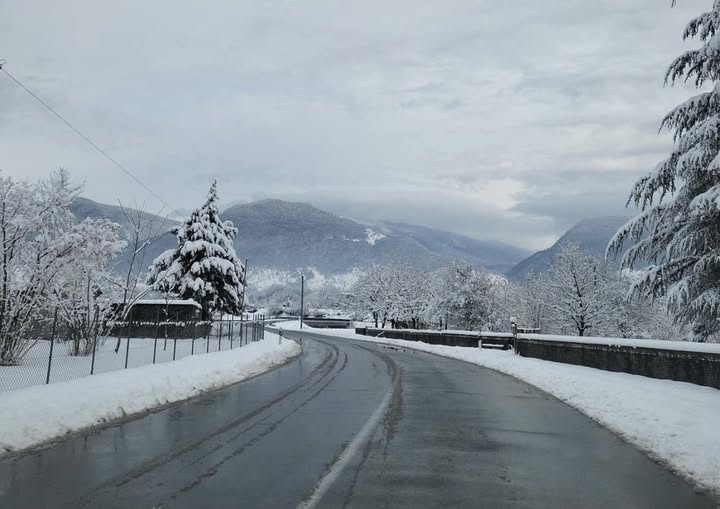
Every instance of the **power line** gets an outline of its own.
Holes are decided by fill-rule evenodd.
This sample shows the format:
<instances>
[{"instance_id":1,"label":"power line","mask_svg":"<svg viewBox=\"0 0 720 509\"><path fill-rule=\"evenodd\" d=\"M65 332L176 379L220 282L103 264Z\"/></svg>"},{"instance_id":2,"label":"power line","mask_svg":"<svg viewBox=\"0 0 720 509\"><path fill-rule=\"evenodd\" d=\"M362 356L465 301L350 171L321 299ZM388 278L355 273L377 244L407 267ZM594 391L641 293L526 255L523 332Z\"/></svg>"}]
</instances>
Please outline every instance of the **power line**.
<instances>
[{"instance_id":1,"label":"power line","mask_svg":"<svg viewBox=\"0 0 720 509\"><path fill-rule=\"evenodd\" d=\"M163 204L170 209L169 204L131 172L124 167L73 125L63 117L55 110L18 80L3 67L6 63L5 59L0 59L0 70L48 110L52 113L78 135L122 171L161 202Z\"/></svg>"}]
</instances>

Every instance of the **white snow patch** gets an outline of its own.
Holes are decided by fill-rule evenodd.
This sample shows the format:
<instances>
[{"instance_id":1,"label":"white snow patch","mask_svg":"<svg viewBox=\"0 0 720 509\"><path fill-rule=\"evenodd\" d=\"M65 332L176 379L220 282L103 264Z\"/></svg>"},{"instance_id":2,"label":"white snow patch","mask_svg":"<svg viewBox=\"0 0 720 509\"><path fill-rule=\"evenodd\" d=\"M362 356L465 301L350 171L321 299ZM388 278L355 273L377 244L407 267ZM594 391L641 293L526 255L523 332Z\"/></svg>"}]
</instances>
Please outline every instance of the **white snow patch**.
<instances>
[{"instance_id":1,"label":"white snow patch","mask_svg":"<svg viewBox=\"0 0 720 509\"><path fill-rule=\"evenodd\" d=\"M477 364L516 377L553 395L619 435L674 471L705 489L720 494L720 442L717 438L717 425L720 421L720 390L688 383L655 379L623 373L619 373L516 356L513 352L472 348L454 347L357 335L351 330L334 330L310 329L315 333L394 345L428 352ZM297 321L280 323L281 328L298 329ZM583 338L589 340L618 342L617 338ZM637 339L640 346L656 343ZM658 341L662 346L671 342Z\"/></svg>"},{"instance_id":2,"label":"white snow patch","mask_svg":"<svg viewBox=\"0 0 720 509\"><path fill-rule=\"evenodd\" d=\"M367 243L370 245L374 246L377 241L386 238L386 236L385 235L370 228L365 229L367 236Z\"/></svg>"},{"instance_id":3,"label":"white snow patch","mask_svg":"<svg viewBox=\"0 0 720 509\"><path fill-rule=\"evenodd\" d=\"M101 374L49 385L30 387L15 391L0 393L0 454L31 447L72 432L158 407L168 403L184 400L210 390L241 381L270 369L299 354L302 350L294 341L284 340L280 345L275 334L267 333L267 339L233 350L187 357L171 363L145 366Z\"/></svg>"},{"instance_id":4,"label":"white snow patch","mask_svg":"<svg viewBox=\"0 0 720 509\"><path fill-rule=\"evenodd\" d=\"M251 267L249 271L248 281L248 285L251 290L259 291L263 291L274 286L285 286L291 283L295 283L299 278L296 272L287 271L268 268L255 268Z\"/></svg>"},{"instance_id":5,"label":"white snow patch","mask_svg":"<svg viewBox=\"0 0 720 509\"><path fill-rule=\"evenodd\" d=\"M360 269L356 267L348 272L338 274L326 275L315 267L304 267L306 268L293 271L265 268L261 268L253 271L251 267L249 278L249 288L255 291L262 292L274 286L286 286L300 283L300 275L304 272L306 276L306 282L307 288L315 290L327 288L344 290L350 288L359 278L364 272Z\"/></svg>"}]
</instances>

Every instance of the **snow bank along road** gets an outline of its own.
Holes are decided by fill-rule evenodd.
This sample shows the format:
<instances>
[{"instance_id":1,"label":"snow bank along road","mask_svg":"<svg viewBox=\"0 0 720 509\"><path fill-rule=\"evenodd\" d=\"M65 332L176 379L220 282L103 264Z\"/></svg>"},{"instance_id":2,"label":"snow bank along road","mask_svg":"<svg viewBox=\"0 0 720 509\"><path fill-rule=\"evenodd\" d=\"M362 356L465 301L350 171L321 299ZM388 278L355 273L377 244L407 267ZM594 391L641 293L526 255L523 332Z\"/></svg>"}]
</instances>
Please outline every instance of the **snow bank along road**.
<instances>
[{"instance_id":1,"label":"snow bank along road","mask_svg":"<svg viewBox=\"0 0 720 509\"><path fill-rule=\"evenodd\" d=\"M214 507L310 507L415 508L419 507L638 508L717 508L715 499L699 493L628 444L567 405L515 379L481 367L412 350L287 330L285 336L302 339L304 353L286 365L247 381L121 425L71 439L41 451L0 461L0 507Z\"/></svg>"},{"instance_id":2,"label":"snow bank along road","mask_svg":"<svg viewBox=\"0 0 720 509\"><path fill-rule=\"evenodd\" d=\"M68 433L136 414L174 402L182 401L207 391L232 384L264 372L299 354L302 350L295 342L287 341L279 344L275 335L267 339L249 344L239 349L196 355L160 365L147 365L120 371L115 371L54 384L38 386L0 393L0 455L40 444Z\"/></svg>"}]
</instances>

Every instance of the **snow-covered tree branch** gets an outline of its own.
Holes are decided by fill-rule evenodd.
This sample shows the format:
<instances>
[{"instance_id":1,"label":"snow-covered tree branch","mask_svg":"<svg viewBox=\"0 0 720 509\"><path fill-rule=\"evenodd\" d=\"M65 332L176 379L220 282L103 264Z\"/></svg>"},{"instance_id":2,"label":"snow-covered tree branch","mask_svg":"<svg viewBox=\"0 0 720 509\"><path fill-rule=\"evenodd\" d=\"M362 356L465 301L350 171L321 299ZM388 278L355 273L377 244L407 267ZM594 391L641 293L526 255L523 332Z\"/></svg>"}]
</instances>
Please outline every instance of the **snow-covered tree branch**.
<instances>
[{"instance_id":1,"label":"snow-covered tree branch","mask_svg":"<svg viewBox=\"0 0 720 509\"><path fill-rule=\"evenodd\" d=\"M76 239L73 255L73 263L63 266L54 280L50 294L50 304L58 310L58 317L65 325L68 332L69 350L71 355L86 355L91 352L105 322L111 311L111 304L116 303L119 296L116 276L111 272L111 262L127 244L121 237L121 226L106 219L85 219L73 228L72 235Z\"/></svg>"},{"instance_id":2,"label":"snow-covered tree branch","mask_svg":"<svg viewBox=\"0 0 720 509\"><path fill-rule=\"evenodd\" d=\"M17 364L32 346L37 336L37 324L48 318L45 306L54 280L59 272L72 261L71 256L80 239L73 233L73 218L68 206L79 193L80 187L71 185L68 173L62 169L53 173L48 179L35 184L16 181L8 177L0 177L0 364Z\"/></svg>"},{"instance_id":3,"label":"snow-covered tree branch","mask_svg":"<svg viewBox=\"0 0 720 509\"><path fill-rule=\"evenodd\" d=\"M711 10L690 21L684 32L684 39L697 38L701 43L699 48L688 51L673 61L666 73L666 81L673 85L677 80L694 81L697 87L713 82L713 88L703 92L675 108L662 120L661 127L672 131L675 145L671 155L635 184L628 201L641 209L641 213L619 230L608 246L608 254L618 254L626 243L632 245L623 256L623 266L630 268L647 263L651 265L640 268L642 275L634 284L635 295L666 296L665 302L679 324L692 324L697 339L703 341L720 330L720 181L720 42L719 26L720 2L715 1Z\"/></svg>"}]
</instances>

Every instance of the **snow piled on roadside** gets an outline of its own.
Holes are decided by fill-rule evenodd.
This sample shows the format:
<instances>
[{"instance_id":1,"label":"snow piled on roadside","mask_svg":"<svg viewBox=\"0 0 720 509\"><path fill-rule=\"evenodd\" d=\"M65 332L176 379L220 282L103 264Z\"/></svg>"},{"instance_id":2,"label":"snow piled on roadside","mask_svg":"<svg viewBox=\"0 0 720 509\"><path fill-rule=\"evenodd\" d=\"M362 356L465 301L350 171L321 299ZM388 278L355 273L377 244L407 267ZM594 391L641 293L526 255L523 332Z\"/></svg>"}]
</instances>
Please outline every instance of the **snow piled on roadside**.
<instances>
[{"instance_id":1,"label":"snow piled on roadside","mask_svg":"<svg viewBox=\"0 0 720 509\"><path fill-rule=\"evenodd\" d=\"M47 385L30 387L0 394L0 455L34 446L69 433L196 396L204 392L244 380L285 362L301 352L299 344L284 339L279 345L276 335L268 333L267 339L232 350L188 357L169 363L143 366Z\"/></svg>"},{"instance_id":2,"label":"snow piled on roadside","mask_svg":"<svg viewBox=\"0 0 720 509\"><path fill-rule=\"evenodd\" d=\"M333 335L415 349L469 362L507 374L531 384L553 395L619 435L679 475L716 494L720 494L720 441L717 436L717 427L720 422L720 390L682 382L655 379L623 373L617 373L517 356L511 352L472 348L454 347L357 335L351 330L330 330L311 329L313 333ZM279 324L289 329L297 329L297 322Z\"/></svg>"}]
</instances>

